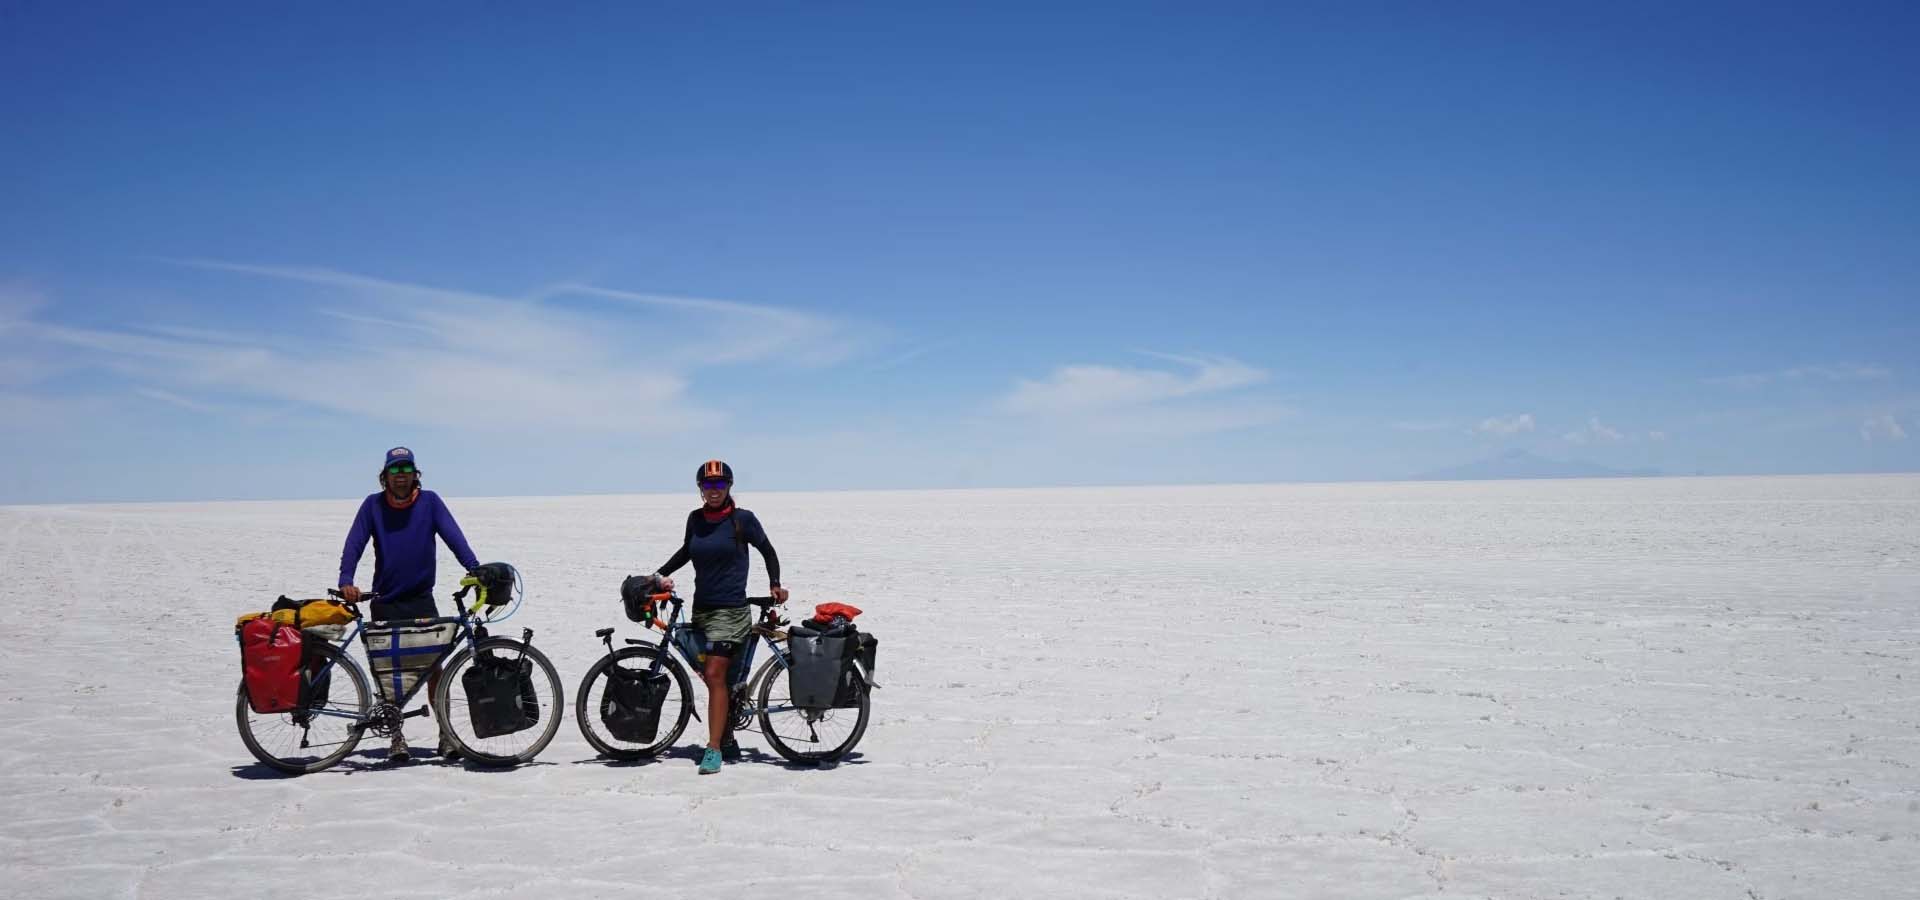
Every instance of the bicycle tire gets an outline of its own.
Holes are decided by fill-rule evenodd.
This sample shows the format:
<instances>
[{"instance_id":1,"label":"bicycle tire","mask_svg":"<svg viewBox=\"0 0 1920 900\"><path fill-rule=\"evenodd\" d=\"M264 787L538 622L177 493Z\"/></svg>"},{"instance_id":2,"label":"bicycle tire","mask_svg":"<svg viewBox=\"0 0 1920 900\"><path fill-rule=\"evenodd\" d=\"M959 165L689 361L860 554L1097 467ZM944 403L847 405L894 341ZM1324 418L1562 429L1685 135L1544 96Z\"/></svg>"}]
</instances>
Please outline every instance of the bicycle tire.
<instances>
[{"instance_id":1,"label":"bicycle tire","mask_svg":"<svg viewBox=\"0 0 1920 900\"><path fill-rule=\"evenodd\" d=\"M655 646L636 645L622 648L604 656L589 669L578 688L575 705L576 722L587 742L603 757L621 761L634 761L658 756L673 745L683 733L692 715L692 692L688 676L683 666L669 654L664 660L663 668L671 678L678 701L671 723L658 732L654 741L646 744L622 741L605 732L599 718L599 706L609 667L630 660L643 661L631 668L649 667L660 652ZM662 719L667 718L667 710L663 708Z\"/></svg>"},{"instance_id":2,"label":"bicycle tire","mask_svg":"<svg viewBox=\"0 0 1920 900\"><path fill-rule=\"evenodd\" d=\"M371 687L365 673L346 653L330 644L309 637L311 651L331 663L329 673L331 688L324 709L332 715L307 715L308 725L303 727L296 712L264 714L252 712L243 679L236 696L236 723L241 739L251 754L262 763L278 771L297 775L321 771L338 763L354 750L365 733L363 726L370 708ZM300 752L314 747L299 747L293 740L310 741L314 725L341 729L340 740L322 744L328 752L318 754ZM341 698L343 671L353 696L350 700Z\"/></svg>"},{"instance_id":3,"label":"bicycle tire","mask_svg":"<svg viewBox=\"0 0 1920 900\"><path fill-rule=\"evenodd\" d=\"M856 669L854 676L859 681L859 702L857 708L806 710L784 703L787 683L783 676L787 666L785 659L777 654L761 669L757 694L758 714L762 735L777 753L790 761L806 765L817 765L837 761L853 750L863 736L869 723L871 689ZM848 713L855 713L855 720L840 740L827 745L818 738L820 725L837 722ZM787 733L777 726L774 715L779 715ZM817 750L803 749L807 746L820 746ZM796 725L806 727L804 734Z\"/></svg>"},{"instance_id":4,"label":"bicycle tire","mask_svg":"<svg viewBox=\"0 0 1920 900\"><path fill-rule=\"evenodd\" d=\"M441 672L432 699L434 715L463 758L481 766L504 767L529 762L543 750L557 734L564 711L564 688L553 665L537 647L514 638L493 635L455 653ZM517 659L522 652L533 664L534 693L541 713L540 722L532 728L488 738L479 738L473 733L461 677L474 660L476 651L487 651ZM456 704L452 698L457 690L463 701Z\"/></svg>"}]
</instances>

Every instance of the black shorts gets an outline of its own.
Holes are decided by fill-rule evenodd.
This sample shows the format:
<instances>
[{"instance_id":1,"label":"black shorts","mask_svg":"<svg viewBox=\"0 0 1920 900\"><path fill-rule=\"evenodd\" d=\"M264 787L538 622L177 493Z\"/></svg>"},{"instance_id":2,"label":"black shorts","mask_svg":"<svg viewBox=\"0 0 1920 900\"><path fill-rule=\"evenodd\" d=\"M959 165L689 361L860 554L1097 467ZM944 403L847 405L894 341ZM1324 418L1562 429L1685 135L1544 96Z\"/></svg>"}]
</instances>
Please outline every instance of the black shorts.
<instances>
[{"instance_id":1,"label":"black shorts","mask_svg":"<svg viewBox=\"0 0 1920 900\"><path fill-rule=\"evenodd\" d=\"M430 591L423 591L393 599L383 598L374 600L370 605L369 614L374 622L401 619L434 618L439 616L436 602Z\"/></svg>"}]
</instances>

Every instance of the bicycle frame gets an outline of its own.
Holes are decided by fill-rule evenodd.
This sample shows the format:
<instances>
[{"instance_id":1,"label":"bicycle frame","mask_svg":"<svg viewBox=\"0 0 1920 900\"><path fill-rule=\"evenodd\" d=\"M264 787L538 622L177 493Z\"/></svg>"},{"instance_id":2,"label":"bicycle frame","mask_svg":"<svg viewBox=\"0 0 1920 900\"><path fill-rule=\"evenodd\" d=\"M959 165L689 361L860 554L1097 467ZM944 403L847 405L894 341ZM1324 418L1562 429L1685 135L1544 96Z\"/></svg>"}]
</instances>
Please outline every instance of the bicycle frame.
<instances>
[{"instance_id":1,"label":"bicycle frame","mask_svg":"<svg viewBox=\"0 0 1920 900\"><path fill-rule=\"evenodd\" d=\"M729 692L740 699L748 712L753 712L753 691L741 689L753 687L753 666L757 646L764 641L784 668L792 665L792 655L779 644L765 616L772 613L773 607L768 606L762 620L755 622L743 644L742 651L729 665ZM669 602L670 610L665 624L654 623L662 632L649 672L658 675L663 669L669 646L687 663L694 681L703 683L704 665L689 651L677 636L694 629L691 624L680 621L684 600L676 595L655 595L654 599ZM864 665L857 659L851 662L867 686L878 687ZM768 712L785 712L789 707L768 710ZM694 717L699 718L697 708Z\"/></svg>"},{"instance_id":2,"label":"bicycle frame","mask_svg":"<svg viewBox=\"0 0 1920 900\"><path fill-rule=\"evenodd\" d=\"M677 596L669 595L665 597L671 608L665 625L655 624L661 631L660 641L656 646L659 650L649 668L650 673L659 674L663 668L669 647L685 661L695 681L703 681L704 664L687 650L681 639L682 635L696 631L690 623L680 621L685 601ZM756 650L759 644L764 641L775 655L790 663L785 653L762 628L762 623L756 622L743 644L741 653L729 663L729 690L735 690L749 684Z\"/></svg>"},{"instance_id":3,"label":"bicycle frame","mask_svg":"<svg viewBox=\"0 0 1920 900\"><path fill-rule=\"evenodd\" d=\"M377 622L380 626L428 626L452 624L456 626L455 632L445 643L429 647L395 647L376 652L367 645L365 633L368 621L355 610L353 630L339 641L344 646L358 638L367 659L369 681L373 679L372 662L376 655L395 660L393 676L396 699L389 701L381 700L378 685L369 713L388 703L403 710L422 689L428 687L447 659L460 650L463 643L471 650L484 636L485 621L480 621L462 602L468 591L464 588L453 596L457 615L409 619L390 619ZM399 691L402 674L398 664L401 656L423 655L434 651L434 659L410 689ZM309 715L345 718L363 723L373 718L370 714L359 714L321 708L306 710ZM336 663L330 659L313 677L316 682L327 676ZM410 715L425 715L427 708L423 707Z\"/></svg>"}]
</instances>

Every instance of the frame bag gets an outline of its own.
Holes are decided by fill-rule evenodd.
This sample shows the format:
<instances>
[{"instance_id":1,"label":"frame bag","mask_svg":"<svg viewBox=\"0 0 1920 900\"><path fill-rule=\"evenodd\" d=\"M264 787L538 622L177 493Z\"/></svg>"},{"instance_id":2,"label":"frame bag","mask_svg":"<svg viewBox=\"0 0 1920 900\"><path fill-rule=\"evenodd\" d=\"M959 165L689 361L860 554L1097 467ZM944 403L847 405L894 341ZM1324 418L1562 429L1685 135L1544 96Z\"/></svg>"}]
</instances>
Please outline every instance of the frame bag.
<instances>
[{"instance_id":1,"label":"frame bag","mask_svg":"<svg viewBox=\"0 0 1920 900\"><path fill-rule=\"evenodd\" d=\"M443 624L409 624L376 624L366 626L362 632L373 678L383 699L395 703L415 687L420 678L427 674L449 643L452 626Z\"/></svg>"}]
</instances>

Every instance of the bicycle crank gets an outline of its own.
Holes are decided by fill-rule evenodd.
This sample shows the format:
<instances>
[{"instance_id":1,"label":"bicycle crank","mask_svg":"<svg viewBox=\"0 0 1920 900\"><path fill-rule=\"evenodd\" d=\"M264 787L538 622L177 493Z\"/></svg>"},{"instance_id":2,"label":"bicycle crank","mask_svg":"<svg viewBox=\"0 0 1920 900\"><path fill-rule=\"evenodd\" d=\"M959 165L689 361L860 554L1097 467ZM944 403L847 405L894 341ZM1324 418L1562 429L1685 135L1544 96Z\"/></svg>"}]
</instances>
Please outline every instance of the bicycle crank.
<instances>
[{"instance_id":1,"label":"bicycle crank","mask_svg":"<svg viewBox=\"0 0 1920 900\"><path fill-rule=\"evenodd\" d=\"M389 738L401 731L406 714L397 706L391 703L382 703L371 710L361 726L365 731L369 731L379 737Z\"/></svg>"}]
</instances>

